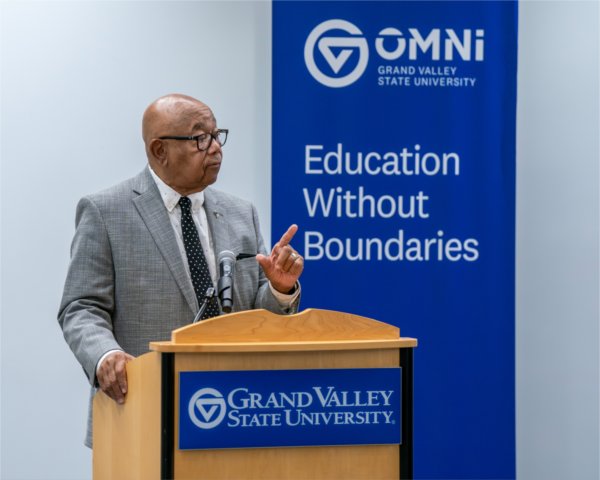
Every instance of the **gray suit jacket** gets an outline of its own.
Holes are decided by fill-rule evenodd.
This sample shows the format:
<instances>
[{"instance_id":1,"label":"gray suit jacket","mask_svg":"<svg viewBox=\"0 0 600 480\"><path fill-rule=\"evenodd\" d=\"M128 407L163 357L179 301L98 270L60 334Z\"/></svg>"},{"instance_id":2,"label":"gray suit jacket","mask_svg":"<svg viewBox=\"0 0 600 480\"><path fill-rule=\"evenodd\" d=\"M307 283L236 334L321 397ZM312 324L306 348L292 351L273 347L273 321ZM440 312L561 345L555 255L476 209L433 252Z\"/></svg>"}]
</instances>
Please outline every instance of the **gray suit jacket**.
<instances>
[{"instance_id":1,"label":"gray suit jacket","mask_svg":"<svg viewBox=\"0 0 600 480\"><path fill-rule=\"evenodd\" d=\"M71 250L71 259L58 318L67 342L82 366L92 386L93 396L97 361L110 349L121 349L135 356L148 352L149 341L169 340L171 331L191 322L199 308L191 281L186 271L166 209L150 173L147 168L135 177L102 192L82 198L77 206L76 231ZM235 252L266 252L260 231L256 210L250 203L208 187L205 191L205 208L216 253L226 249ZM281 314L297 312L298 301L289 309L283 309L271 293L266 277L256 261L251 259L237 262L235 273L234 311L262 308ZM91 446L91 427L85 442Z\"/></svg>"}]
</instances>

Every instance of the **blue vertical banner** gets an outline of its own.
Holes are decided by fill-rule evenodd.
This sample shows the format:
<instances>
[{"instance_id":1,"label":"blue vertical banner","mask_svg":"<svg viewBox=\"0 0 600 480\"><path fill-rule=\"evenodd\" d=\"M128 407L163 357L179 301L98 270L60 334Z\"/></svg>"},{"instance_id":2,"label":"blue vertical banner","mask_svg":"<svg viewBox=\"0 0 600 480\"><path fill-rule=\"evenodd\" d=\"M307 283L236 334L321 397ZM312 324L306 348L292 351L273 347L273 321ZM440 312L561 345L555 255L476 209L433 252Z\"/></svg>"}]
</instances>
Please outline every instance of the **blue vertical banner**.
<instances>
[{"instance_id":1,"label":"blue vertical banner","mask_svg":"<svg viewBox=\"0 0 600 480\"><path fill-rule=\"evenodd\" d=\"M517 2L273 2L273 51L272 238L277 239L292 222L301 227L293 244L305 256L305 271L302 278L303 306L346 311L398 325L402 335L420 339L415 354L414 460L416 478L515 478L514 278L516 66L517 50Z\"/></svg>"}]
</instances>

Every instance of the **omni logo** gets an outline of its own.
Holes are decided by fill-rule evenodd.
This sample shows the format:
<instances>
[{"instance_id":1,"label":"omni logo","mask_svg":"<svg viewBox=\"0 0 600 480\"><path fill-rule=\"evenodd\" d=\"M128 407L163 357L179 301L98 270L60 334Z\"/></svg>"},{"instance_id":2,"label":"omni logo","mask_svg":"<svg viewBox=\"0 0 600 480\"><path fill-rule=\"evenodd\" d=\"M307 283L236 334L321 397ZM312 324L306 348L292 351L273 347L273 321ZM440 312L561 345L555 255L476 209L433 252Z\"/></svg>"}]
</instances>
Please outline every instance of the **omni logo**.
<instances>
[{"instance_id":1,"label":"omni logo","mask_svg":"<svg viewBox=\"0 0 600 480\"><path fill-rule=\"evenodd\" d=\"M485 28L464 29L444 28L438 27L427 30L408 27L387 27L380 29L377 36L368 40L357 26L345 20L339 19L331 19L318 24L307 37L304 48L304 58L306 66L315 80L328 87L337 88L349 86L358 80L365 72L369 59L369 45L376 61L380 62L376 71L381 75L407 75L416 77L417 69L419 77L456 77L457 64L472 62L483 62L485 58ZM450 83L455 84L465 79L458 79Z\"/></svg>"},{"instance_id":2,"label":"omni logo","mask_svg":"<svg viewBox=\"0 0 600 480\"><path fill-rule=\"evenodd\" d=\"M360 78L367 66L369 54L367 42L362 33L355 25L347 21L339 19L332 19L321 23L314 28L307 38L304 50L304 57L307 68L313 77L319 82L326 86L336 88L348 86ZM344 66L351 57L358 55L355 67L348 73L340 74ZM329 67L329 71L323 72L319 67L315 59L317 49ZM346 32L349 36L327 36L326 33L334 30Z\"/></svg>"},{"instance_id":3,"label":"omni logo","mask_svg":"<svg viewBox=\"0 0 600 480\"><path fill-rule=\"evenodd\" d=\"M191 420L196 426L202 429L211 429L219 425L224 419L226 412L226 404L222 394L214 388L202 388L192 396L188 405L188 413Z\"/></svg>"}]
</instances>

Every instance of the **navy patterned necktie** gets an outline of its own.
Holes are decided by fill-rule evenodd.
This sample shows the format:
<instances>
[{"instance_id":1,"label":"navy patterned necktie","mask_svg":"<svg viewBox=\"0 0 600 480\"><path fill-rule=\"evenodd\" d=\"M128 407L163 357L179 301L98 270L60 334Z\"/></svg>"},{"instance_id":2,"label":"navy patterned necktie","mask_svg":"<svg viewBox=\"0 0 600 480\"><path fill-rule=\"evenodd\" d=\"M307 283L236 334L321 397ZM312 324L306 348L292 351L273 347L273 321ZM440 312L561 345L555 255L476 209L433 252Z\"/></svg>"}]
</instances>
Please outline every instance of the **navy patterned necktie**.
<instances>
[{"instance_id":1,"label":"navy patterned necktie","mask_svg":"<svg viewBox=\"0 0 600 480\"><path fill-rule=\"evenodd\" d=\"M187 197L181 197L179 203L181 210L181 224L185 249L189 267L192 283L200 306L203 302L207 289L214 286L211 278L206 260L196 227L193 220L191 212L191 200ZM220 314L216 299L212 298L202 317L204 319L214 317Z\"/></svg>"}]
</instances>

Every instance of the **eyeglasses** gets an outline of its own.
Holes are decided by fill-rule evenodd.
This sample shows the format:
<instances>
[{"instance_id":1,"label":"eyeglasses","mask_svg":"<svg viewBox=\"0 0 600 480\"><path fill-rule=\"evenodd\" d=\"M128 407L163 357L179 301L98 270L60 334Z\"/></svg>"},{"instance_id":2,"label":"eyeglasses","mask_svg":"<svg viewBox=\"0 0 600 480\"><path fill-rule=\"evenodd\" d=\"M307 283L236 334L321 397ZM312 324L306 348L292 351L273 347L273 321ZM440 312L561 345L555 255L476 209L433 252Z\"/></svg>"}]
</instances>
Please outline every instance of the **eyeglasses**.
<instances>
[{"instance_id":1,"label":"eyeglasses","mask_svg":"<svg viewBox=\"0 0 600 480\"><path fill-rule=\"evenodd\" d=\"M162 140L166 139L175 140L193 140L197 142L197 147L199 151L204 151L210 148L213 139L217 141L220 146L224 146L226 142L228 134L228 129L219 129L212 133L204 133L194 136L162 136L158 138Z\"/></svg>"}]
</instances>

